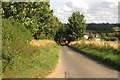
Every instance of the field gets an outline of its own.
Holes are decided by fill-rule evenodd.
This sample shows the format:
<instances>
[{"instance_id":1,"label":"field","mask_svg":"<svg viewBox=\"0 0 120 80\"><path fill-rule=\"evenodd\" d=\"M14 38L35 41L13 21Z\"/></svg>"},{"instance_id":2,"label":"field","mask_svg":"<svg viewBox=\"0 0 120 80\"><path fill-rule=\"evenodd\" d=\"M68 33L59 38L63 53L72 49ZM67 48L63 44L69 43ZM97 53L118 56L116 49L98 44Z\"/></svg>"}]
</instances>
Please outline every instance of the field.
<instances>
[{"instance_id":1,"label":"field","mask_svg":"<svg viewBox=\"0 0 120 80\"><path fill-rule=\"evenodd\" d=\"M102 47L106 46L107 48L110 47L115 48L113 49L118 49L119 47L120 46L118 41L102 41L88 40L82 40L78 41L75 41L70 44L72 44L79 43L77 44L82 44L91 45L91 47L94 46Z\"/></svg>"},{"instance_id":2,"label":"field","mask_svg":"<svg viewBox=\"0 0 120 80\"><path fill-rule=\"evenodd\" d=\"M86 40L79 40L81 41L76 41L71 43L70 46L71 47L76 50L85 54L93 58L106 64L113 67L113 68L118 69L120 68L120 64L119 59L120 61L119 46L119 42L107 41L100 41Z\"/></svg>"}]
</instances>

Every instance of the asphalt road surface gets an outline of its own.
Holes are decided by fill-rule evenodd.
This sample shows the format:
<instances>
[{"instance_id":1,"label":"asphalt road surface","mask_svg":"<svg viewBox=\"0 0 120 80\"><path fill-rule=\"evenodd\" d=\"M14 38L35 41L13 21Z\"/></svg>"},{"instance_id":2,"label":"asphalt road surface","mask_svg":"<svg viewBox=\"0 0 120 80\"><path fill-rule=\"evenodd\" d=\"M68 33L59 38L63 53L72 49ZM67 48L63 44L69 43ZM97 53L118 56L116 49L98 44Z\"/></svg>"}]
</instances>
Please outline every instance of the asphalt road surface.
<instances>
[{"instance_id":1,"label":"asphalt road surface","mask_svg":"<svg viewBox=\"0 0 120 80\"><path fill-rule=\"evenodd\" d=\"M53 72L53 73L48 76L48 78L118 78L118 71L111 68L107 66L106 66L103 64L88 57L77 52L66 46L62 46L60 52L58 64L56 68Z\"/></svg>"}]
</instances>

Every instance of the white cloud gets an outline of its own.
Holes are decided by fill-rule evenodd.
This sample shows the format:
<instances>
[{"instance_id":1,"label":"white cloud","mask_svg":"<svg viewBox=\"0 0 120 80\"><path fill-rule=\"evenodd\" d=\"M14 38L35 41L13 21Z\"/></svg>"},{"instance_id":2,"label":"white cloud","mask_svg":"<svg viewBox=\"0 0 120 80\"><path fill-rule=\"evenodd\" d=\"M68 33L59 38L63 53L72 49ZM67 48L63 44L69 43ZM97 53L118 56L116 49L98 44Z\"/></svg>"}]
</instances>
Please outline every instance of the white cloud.
<instances>
[{"instance_id":1,"label":"white cloud","mask_svg":"<svg viewBox=\"0 0 120 80\"><path fill-rule=\"evenodd\" d=\"M118 0L108 0L110 1L106 0L98 0L102 2L91 2L94 0L71 0L70 2L65 2L67 3L57 9L54 10L54 15L57 16L60 20L61 21L66 23L68 18L73 11L78 11L82 12L85 16L85 18L87 21L88 22L117 22L118 20L117 16L118 14L118 9L117 11L118 4L115 3L118 3ZM88 1L90 2L88 3L87 1Z\"/></svg>"},{"instance_id":2,"label":"white cloud","mask_svg":"<svg viewBox=\"0 0 120 80\"><path fill-rule=\"evenodd\" d=\"M95 2L97 3L92 3L90 8L88 9L87 14L89 14L93 17L95 17L95 21L100 22L117 22L118 20L117 16L118 14L117 5L116 5L112 2ZM90 20L89 21L90 23Z\"/></svg>"},{"instance_id":3,"label":"white cloud","mask_svg":"<svg viewBox=\"0 0 120 80\"><path fill-rule=\"evenodd\" d=\"M62 9L65 11L71 11L72 9L66 5L64 5Z\"/></svg>"},{"instance_id":4,"label":"white cloud","mask_svg":"<svg viewBox=\"0 0 120 80\"><path fill-rule=\"evenodd\" d=\"M76 9L84 9L85 10L89 8L88 4L82 0L72 0L71 3L73 8ZM68 5L69 5L69 4L68 3Z\"/></svg>"}]
</instances>

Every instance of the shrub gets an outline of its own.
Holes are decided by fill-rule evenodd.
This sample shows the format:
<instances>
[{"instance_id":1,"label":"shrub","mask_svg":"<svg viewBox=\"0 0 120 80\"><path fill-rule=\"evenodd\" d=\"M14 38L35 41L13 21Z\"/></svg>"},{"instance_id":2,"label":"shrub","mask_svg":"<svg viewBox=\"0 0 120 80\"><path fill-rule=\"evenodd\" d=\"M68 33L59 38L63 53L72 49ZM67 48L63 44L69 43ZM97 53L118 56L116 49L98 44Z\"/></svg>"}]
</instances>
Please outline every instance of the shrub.
<instances>
[{"instance_id":1,"label":"shrub","mask_svg":"<svg viewBox=\"0 0 120 80\"><path fill-rule=\"evenodd\" d=\"M58 44L54 44L50 42L49 43L50 45L46 44L48 45L40 46L41 47L30 45L30 43L32 38L30 32L21 24L13 20L5 19L3 21L3 31L2 35L3 45L2 49L3 53L2 56L2 60L3 66L2 64L3 77L18 78L24 78L39 77L43 77L49 73L51 72L51 71L55 66L57 62L59 50L59 46L56 45ZM45 43L44 41L43 43Z\"/></svg>"},{"instance_id":2,"label":"shrub","mask_svg":"<svg viewBox=\"0 0 120 80\"><path fill-rule=\"evenodd\" d=\"M29 42L32 38L29 31L21 24L17 22L12 19L11 20L7 19L3 19L2 23L3 21L2 28L2 40L3 44L2 42L3 48L2 47L3 55L2 53L3 63L3 72L5 67L8 63L9 65L10 67L10 64L9 63L14 56L19 55L18 52L19 54L19 52L23 47L24 46L28 43L26 42Z\"/></svg>"},{"instance_id":3,"label":"shrub","mask_svg":"<svg viewBox=\"0 0 120 80\"><path fill-rule=\"evenodd\" d=\"M2 36L3 42L5 40L13 42L20 40L23 41L30 41L32 38L30 33L28 29L26 28L21 24L15 21L13 20L15 19L9 19L11 20L7 19L3 19L2 23L3 21L2 25L3 29L2 30Z\"/></svg>"}]
</instances>

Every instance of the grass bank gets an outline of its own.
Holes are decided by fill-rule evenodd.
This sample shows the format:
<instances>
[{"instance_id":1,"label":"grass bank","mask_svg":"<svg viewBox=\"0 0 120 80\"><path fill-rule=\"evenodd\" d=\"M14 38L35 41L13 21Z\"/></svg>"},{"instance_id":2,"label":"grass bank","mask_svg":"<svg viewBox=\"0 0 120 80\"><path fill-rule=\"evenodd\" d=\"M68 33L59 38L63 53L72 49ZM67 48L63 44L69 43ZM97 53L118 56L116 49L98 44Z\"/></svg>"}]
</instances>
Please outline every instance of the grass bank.
<instances>
[{"instance_id":1,"label":"grass bank","mask_svg":"<svg viewBox=\"0 0 120 80\"><path fill-rule=\"evenodd\" d=\"M57 45L54 41L48 40L43 40L35 41L37 40L32 40L32 38L29 31L21 24L13 20L3 20L3 28L2 39L3 43L2 50L2 67L3 77L6 78L38 78L47 76L52 70L56 66L58 58L60 46Z\"/></svg>"},{"instance_id":2,"label":"grass bank","mask_svg":"<svg viewBox=\"0 0 120 80\"><path fill-rule=\"evenodd\" d=\"M98 45L97 43L99 42L100 44L99 40L98 42L96 41L86 41L82 40L80 41L72 42L70 45L70 47L78 51L91 57L97 60L110 66L116 69L120 69L120 57L119 50L117 46L116 47L112 47L112 44L111 47L109 43L107 44L108 43L104 44L99 45L101 44Z\"/></svg>"},{"instance_id":3,"label":"grass bank","mask_svg":"<svg viewBox=\"0 0 120 80\"><path fill-rule=\"evenodd\" d=\"M40 47L33 45L35 46L31 45L25 45L21 43L15 43L20 46L14 46L13 50L15 50L14 54L16 55L10 55L13 57L8 56L10 57L10 61L7 63L6 64L4 67L3 77L11 77L16 78L14 77L19 78L17 77L22 78L33 78L44 77L48 75L55 67L57 63L58 59L59 49L60 47L56 44L54 42L54 44L50 42L51 43L47 44L43 43L46 45L38 46ZM43 42L45 42L44 39Z\"/></svg>"}]
</instances>

